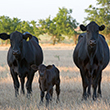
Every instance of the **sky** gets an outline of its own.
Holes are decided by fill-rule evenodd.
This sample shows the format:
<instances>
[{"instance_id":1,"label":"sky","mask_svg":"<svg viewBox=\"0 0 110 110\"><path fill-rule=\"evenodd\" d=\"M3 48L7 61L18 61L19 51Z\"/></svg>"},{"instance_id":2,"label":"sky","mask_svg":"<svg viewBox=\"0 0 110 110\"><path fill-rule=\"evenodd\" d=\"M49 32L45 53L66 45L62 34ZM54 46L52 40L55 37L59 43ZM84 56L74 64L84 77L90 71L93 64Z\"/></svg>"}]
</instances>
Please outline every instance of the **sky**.
<instances>
[{"instance_id":1,"label":"sky","mask_svg":"<svg viewBox=\"0 0 110 110\"><path fill-rule=\"evenodd\" d=\"M54 18L58 12L58 8L60 8L64 7L68 9L68 10L71 9L73 10L73 13L71 15L78 23L82 23L84 21L84 17L88 16L87 15L84 10L88 8L91 3L94 6L96 6L96 0L0 0L0 16L4 16L3 15L11 17L9 18L17 17L19 19L27 21L29 21L33 20L38 21L40 19L45 19L49 17L50 15L52 19L53 18Z\"/></svg>"}]
</instances>

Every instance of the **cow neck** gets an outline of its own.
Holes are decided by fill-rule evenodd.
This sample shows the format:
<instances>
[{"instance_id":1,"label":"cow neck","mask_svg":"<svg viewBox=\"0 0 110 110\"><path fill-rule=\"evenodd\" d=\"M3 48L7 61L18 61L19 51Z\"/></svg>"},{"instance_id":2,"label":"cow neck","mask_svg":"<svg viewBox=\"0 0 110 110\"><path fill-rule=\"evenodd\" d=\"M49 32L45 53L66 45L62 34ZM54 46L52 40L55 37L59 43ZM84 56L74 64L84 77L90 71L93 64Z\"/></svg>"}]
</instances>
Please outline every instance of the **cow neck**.
<instances>
[{"instance_id":1,"label":"cow neck","mask_svg":"<svg viewBox=\"0 0 110 110\"><path fill-rule=\"evenodd\" d=\"M23 44L24 44L22 49L21 52L22 50L21 55L21 59L19 60L22 60L26 58L26 53L27 55L26 51L27 53L26 49L27 51L27 43L24 39Z\"/></svg>"},{"instance_id":2,"label":"cow neck","mask_svg":"<svg viewBox=\"0 0 110 110\"><path fill-rule=\"evenodd\" d=\"M90 66L94 65L93 64L93 60L95 56L95 54L97 50L98 46L97 47L98 43L97 42L96 46L92 47L86 43L87 50L86 48L87 52L87 54L90 60L89 60L90 62Z\"/></svg>"}]
</instances>

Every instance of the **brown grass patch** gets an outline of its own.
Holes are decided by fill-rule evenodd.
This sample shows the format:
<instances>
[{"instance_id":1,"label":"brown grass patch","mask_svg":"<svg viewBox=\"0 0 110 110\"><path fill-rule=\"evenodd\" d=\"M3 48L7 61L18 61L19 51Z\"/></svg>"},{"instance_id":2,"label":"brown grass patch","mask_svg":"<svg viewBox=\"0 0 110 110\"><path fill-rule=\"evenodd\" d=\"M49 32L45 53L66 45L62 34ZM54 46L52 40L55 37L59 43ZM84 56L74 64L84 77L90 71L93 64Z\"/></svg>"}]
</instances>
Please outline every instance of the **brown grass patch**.
<instances>
[{"instance_id":1,"label":"brown grass patch","mask_svg":"<svg viewBox=\"0 0 110 110\"><path fill-rule=\"evenodd\" d=\"M24 97L21 93L18 97L19 98L15 98L14 93L15 95L14 91L13 82L10 74L9 73L9 69L5 62L6 62L6 55L7 51L3 51L3 48L0 52L1 59L0 64L0 110L109 110L110 108L110 63L107 67L103 72L102 77L102 98L97 100L98 101L93 101L91 96L87 101L82 100L82 80L80 75L79 70L74 64L72 59L73 47L74 46L62 46L58 45L54 47L55 46L50 46L50 45L46 47L45 45L41 45L43 49L44 57L44 62L42 62L46 65L51 64L55 64L59 69L60 70L61 86L60 103L56 104L56 98L55 87L54 89L53 100L50 104L48 108L45 107L45 97L44 100L44 104L41 106L39 106L40 97L40 93L38 81L38 74L36 71L32 86L33 88L33 94L30 100L27 99L25 94ZM6 73L8 75L5 77ZM4 75L4 77L1 76Z\"/></svg>"}]
</instances>

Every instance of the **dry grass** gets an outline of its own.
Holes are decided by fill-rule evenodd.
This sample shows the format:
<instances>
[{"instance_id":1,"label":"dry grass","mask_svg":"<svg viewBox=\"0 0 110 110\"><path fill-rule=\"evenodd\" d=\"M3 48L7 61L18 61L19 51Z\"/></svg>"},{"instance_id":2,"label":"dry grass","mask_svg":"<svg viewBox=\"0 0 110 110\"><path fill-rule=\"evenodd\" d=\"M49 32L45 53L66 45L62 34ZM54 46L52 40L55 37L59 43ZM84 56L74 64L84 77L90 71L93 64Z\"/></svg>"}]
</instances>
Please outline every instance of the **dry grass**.
<instances>
[{"instance_id":1,"label":"dry grass","mask_svg":"<svg viewBox=\"0 0 110 110\"><path fill-rule=\"evenodd\" d=\"M44 56L44 62L43 62L45 65L52 64L54 63L59 69L60 70L61 86L60 103L56 104L56 94L54 90L53 100L50 104L48 108L45 107L45 101L44 99L44 104L41 106L39 106L40 96L40 91L38 85L38 73L36 72L33 82L33 94L30 100L27 99L25 95L24 97L21 93L16 99L14 96L14 89L12 79L9 72L9 69L6 62L7 48L3 49L4 48L0 49L0 94L0 110L48 110L46 109L53 110L109 110L110 108L110 63L107 67L103 72L102 83L102 98L97 100L98 101L93 101L92 98L90 98L86 101L82 101L82 82L78 68L74 65L72 58L73 51L73 47L71 46L65 46L61 45L53 46L49 45L49 46L42 45Z\"/></svg>"}]
</instances>

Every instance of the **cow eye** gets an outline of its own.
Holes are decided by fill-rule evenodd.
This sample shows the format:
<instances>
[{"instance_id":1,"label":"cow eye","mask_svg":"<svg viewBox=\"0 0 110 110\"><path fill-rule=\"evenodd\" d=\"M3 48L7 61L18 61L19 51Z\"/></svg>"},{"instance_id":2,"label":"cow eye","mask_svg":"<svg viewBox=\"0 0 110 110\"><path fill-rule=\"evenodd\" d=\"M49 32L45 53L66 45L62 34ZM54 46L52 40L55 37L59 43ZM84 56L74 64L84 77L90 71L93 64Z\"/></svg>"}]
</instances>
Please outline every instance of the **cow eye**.
<instances>
[{"instance_id":1,"label":"cow eye","mask_svg":"<svg viewBox=\"0 0 110 110\"><path fill-rule=\"evenodd\" d=\"M98 33L98 29L96 32Z\"/></svg>"},{"instance_id":2,"label":"cow eye","mask_svg":"<svg viewBox=\"0 0 110 110\"><path fill-rule=\"evenodd\" d=\"M22 40L19 42L22 43L24 41Z\"/></svg>"},{"instance_id":3,"label":"cow eye","mask_svg":"<svg viewBox=\"0 0 110 110\"><path fill-rule=\"evenodd\" d=\"M87 30L87 33L89 33L89 30Z\"/></svg>"},{"instance_id":4,"label":"cow eye","mask_svg":"<svg viewBox=\"0 0 110 110\"><path fill-rule=\"evenodd\" d=\"M12 40L10 40L11 45L12 44Z\"/></svg>"}]
</instances>

